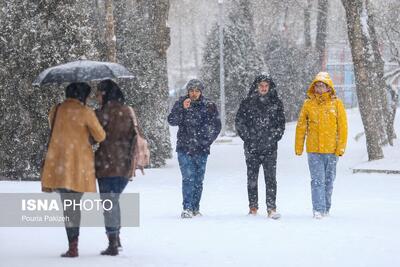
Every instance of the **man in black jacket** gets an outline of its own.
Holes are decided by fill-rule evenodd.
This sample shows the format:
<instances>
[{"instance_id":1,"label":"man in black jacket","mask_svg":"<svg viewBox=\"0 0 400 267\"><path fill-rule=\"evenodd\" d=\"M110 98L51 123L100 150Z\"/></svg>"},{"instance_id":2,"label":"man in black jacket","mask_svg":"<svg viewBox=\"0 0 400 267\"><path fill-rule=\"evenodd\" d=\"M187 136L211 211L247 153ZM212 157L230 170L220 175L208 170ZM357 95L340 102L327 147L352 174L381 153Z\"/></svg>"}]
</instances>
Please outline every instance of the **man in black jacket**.
<instances>
[{"instance_id":1,"label":"man in black jacket","mask_svg":"<svg viewBox=\"0 0 400 267\"><path fill-rule=\"evenodd\" d=\"M276 176L277 142L281 139L285 129L285 121L283 105L277 94L273 80L268 75L261 75L256 78L251 87L248 96L242 102L236 116L236 129L239 135L244 142L244 149L247 168L249 207L250 209L249 214L256 215L258 208L258 177L260 165L263 165L266 188L266 195L267 213L269 218L276 219L280 219L280 214L276 212L276 195L277 187Z\"/></svg>"},{"instance_id":2,"label":"man in black jacket","mask_svg":"<svg viewBox=\"0 0 400 267\"><path fill-rule=\"evenodd\" d=\"M216 105L209 100L203 97L204 85L200 80L194 79L189 81L186 87L188 94L180 98L174 105L168 117L168 121L171 126L178 126L177 141L176 150L178 154L178 160L182 176L183 211L181 215L182 218L191 218L194 216L201 215L199 211L199 207L203 186L203 182L206 166L207 158L210 152L210 146L217 137L221 129L221 123Z\"/></svg>"}]
</instances>

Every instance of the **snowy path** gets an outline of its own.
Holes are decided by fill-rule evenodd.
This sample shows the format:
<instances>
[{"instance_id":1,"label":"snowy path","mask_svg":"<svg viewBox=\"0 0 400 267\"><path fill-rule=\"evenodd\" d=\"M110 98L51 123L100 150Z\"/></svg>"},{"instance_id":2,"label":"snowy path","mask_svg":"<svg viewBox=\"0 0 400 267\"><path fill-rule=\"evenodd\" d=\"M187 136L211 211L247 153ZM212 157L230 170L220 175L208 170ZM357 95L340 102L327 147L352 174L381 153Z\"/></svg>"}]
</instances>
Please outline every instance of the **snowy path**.
<instances>
[{"instance_id":1,"label":"snowy path","mask_svg":"<svg viewBox=\"0 0 400 267\"><path fill-rule=\"evenodd\" d=\"M208 162L201 208L205 216L188 220L180 220L181 202L180 175L176 159L169 160L166 168L150 170L127 187L127 192L139 192L141 199L141 226L137 228L125 228L122 232L123 251L119 257L98 256L99 251L106 247L106 238L102 228L82 228L80 239L80 257L76 259L62 259L57 256L66 249L66 236L63 228L0 228L0 267L72 266L225 266L308 266L340 267L389 266L400 266L399 230L400 212L400 175L352 174L350 168L365 159L365 144L353 141L353 137L362 130L358 110L349 110L349 147L345 156L339 161L337 178L334 190L331 217L319 221L312 219L308 168L305 155L295 158L293 148L295 124L289 123L283 139L279 144L278 163L278 191L277 206L283 217L278 221L268 220L264 214L254 217L248 217L245 166L242 145L237 138L232 143L214 145ZM0 182L0 192L38 192L40 187L38 182ZM259 177L260 213L265 211L264 181Z\"/></svg>"}]
</instances>

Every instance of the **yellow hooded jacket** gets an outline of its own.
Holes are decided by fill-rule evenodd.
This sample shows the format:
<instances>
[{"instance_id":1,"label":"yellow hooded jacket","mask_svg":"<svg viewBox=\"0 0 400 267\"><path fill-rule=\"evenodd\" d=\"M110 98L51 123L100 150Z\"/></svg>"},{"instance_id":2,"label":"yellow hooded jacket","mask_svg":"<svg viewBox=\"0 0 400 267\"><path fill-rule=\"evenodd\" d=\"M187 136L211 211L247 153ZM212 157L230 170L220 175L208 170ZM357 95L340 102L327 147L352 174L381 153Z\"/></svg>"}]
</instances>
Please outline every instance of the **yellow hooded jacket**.
<instances>
[{"instance_id":1,"label":"yellow hooded jacket","mask_svg":"<svg viewBox=\"0 0 400 267\"><path fill-rule=\"evenodd\" d=\"M347 140L347 120L345 108L341 100L337 98L333 83L328 73L324 72L319 72L307 90L308 98L304 103L300 113L296 128L295 147L295 151L296 155L301 155L303 151L304 141L306 137L306 151L309 153L319 153L326 154L333 153L341 157L345 151ZM330 87L330 92L320 95L314 94L314 84L319 81L324 83Z\"/></svg>"}]
</instances>

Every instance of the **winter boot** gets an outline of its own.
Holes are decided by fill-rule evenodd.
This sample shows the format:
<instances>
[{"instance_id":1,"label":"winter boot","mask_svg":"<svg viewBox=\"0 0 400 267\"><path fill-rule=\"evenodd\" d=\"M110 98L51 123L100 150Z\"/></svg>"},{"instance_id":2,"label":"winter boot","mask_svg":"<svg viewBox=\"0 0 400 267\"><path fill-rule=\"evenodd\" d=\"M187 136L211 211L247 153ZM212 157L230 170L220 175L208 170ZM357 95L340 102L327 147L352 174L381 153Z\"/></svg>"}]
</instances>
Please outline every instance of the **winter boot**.
<instances>
[{"instance_id":1,"label":"winter boot","mask_svg":"<svg viewBox=\"0 0 400 267\"><path fill-rule=\"evenodd\" d=\"M61 254L61 257L67 257L71 258L73 257L77 257L79 256L78 251L78 236L70 241L69 242L69 248L65 253Z\"/></svg>"},{"instance_id":2,"label":"winter boot","mask_svg":"<svg viewBox=\"0 0 400 267\"><path fill-rule=\"evenodd\" d=\"M183 210L181 214L181 218L185 219L190 218L194 217L193 216L193 212L190 210Z\"/></svg>"},{"instance_id":3,"label":"winter boot","mask_svg":"<svg viewBox=\"0 0 400 267\"><path fill-rule=\"evenodd\" d=\"M104 255L115 256L119 254L118 249L118 234L107 234L109 242L109 246L99 254Z\"/></svg>"},{"instance_id":4,"label":"winter boot","mask_svg":"<svg viewBox=\"0 0 400 267\"><path fill-rule=\"evenodd\" d=\"M122 251L123 250L122 245L120 240L120 236L118 233L117 238L117 246L119 251Z\"/></svg>"},{"instance_id":5,"label":"winter boot","mask_svg":"<svg viewBox=\"0 0 400 267\"><path fill-rule=\"evenodd\" d=\"M276 210L277 209L268 209L267 212L268 219L269 218L276 220L277 220L281 218L281 214L277 213Z\"/></svg>"},{"instance_id":6,"label":"winter boot","mask_svg":"<svg viewBox=\"0 0 400 267\"><path fill-rule=\"evenodd\" d=\"M258 208L254 207L251 207L248 214L251 215L255 216L256 215L257 215Z\"/></svg>"}]
</instances>

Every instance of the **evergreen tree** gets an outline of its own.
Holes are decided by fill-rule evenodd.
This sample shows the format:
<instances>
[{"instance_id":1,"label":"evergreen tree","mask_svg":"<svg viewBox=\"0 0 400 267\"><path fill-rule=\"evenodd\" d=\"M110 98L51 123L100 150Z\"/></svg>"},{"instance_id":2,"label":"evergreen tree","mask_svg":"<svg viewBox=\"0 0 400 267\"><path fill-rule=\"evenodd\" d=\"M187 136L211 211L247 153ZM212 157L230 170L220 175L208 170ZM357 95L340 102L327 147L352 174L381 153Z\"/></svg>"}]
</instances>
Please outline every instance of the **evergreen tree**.
<instances>
[{"instance_id":1,"label":"evergreen tree","mask_svg":"<svg viewBox=\"0 0 400 267\"><path fill-rule=\"evenodd\" d=\"M105 21L103 1L58 1L54 0L42 1L12 0L0 3L0 112L0 133L0 175L13 179L38 179L40 167L48 137L49 131L47 115L51 106L64 100L64 88L55 85L42 88L33 88L31 84L34 79L43 69L83 57L94 60L106 60L106 54L104 33ZM126 91L128 103L135 106L145 134L150 142L152 155L152 166L161 166L165 164L165 159L171 156L171 150L168 127L166 122L168 89L167 85L166 56L165 52L169 44L169 37L166 22L169 6L167 0L149 5L147 2L136 2L121 0L116 2L116 14L117 28L117 61L124 64L136 74L136 82L121 81L121 85Z\"/></svg>"},{"instance_id":2,"label":"evergreen tree","mask_svg":"<svg viewBox=\"0 0 400 267\"><path fill-rule=\"evenodd\" d=\"M64 90L56 86L41 88L33 88L32 83L34 79L43 69L58 64L77 59L82 56L92 59L98 57L92 36L93 28L91 3L84 1L43 1L12 0L3 2L0 11L0 34L1 38L0 77L0 122L0 129L1 133L0 142L0 175L10 178L19 179L37 179L49 132L47 115L50 107L58 102L63 98Z\"/></svg>"},{"instance_id":3,"label":"evergreen tree","mask_svg":"<svg viewBox=\"0 0 400 267\"><path fill-rule=\"evenodd\" d=\"M287 121L293 121L297 120L300 109L303 102L306 97L306 92L308 87L318 70L318 63L317 61L318 55L313 49L300 46L290 43L289 40L278 33L271 36L267 41L264 48L264 59L272 77L273 77L278 89L277 91L279 96L282 100L285 110L285 116Z\"/></svg>"},{"instance_id":4,"label":"evergreen tree","mask_svg":"<svg viewBox=\"0 0 400 267\"><path fill-rule=\"evenodd\" d=\"M227 130L234 131L234 124L236 113L241 101L246 97L250 86L256 76L264 70L264 66L262 58L255 45L254 35L253 16L251 12L250 2L245 0L233 0L225 25L224 32L224 55L226 108L226 124ZM218 26L216 23L213 27L207 41L203 58L203 66L201 72L201 77L204 81L206 85L206 90L205 94L220 106L219 65L219 35Z\"/></svg>"}]
</instances>

